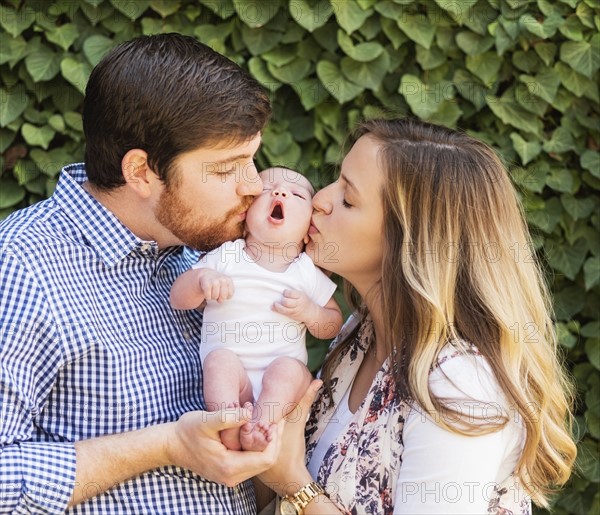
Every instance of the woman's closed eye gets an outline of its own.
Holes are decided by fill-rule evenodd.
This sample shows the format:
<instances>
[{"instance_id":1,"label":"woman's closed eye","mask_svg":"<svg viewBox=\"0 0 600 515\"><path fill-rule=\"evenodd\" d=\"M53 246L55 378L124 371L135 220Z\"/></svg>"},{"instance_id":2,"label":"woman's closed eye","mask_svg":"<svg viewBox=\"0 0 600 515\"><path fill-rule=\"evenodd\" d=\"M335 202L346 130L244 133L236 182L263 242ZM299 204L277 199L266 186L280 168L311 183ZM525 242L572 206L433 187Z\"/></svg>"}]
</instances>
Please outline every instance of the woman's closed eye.
<instances>
[{"instance_id":1,"label":"woman's closed eye","mask_svg":"<svg viewBox=\"0 0 600 515\"><path fill-rule=\"evenodd\" d=\"M347 208L353 207L344 197L342 200L342 205Z\"/></svg>"}]
</instances>

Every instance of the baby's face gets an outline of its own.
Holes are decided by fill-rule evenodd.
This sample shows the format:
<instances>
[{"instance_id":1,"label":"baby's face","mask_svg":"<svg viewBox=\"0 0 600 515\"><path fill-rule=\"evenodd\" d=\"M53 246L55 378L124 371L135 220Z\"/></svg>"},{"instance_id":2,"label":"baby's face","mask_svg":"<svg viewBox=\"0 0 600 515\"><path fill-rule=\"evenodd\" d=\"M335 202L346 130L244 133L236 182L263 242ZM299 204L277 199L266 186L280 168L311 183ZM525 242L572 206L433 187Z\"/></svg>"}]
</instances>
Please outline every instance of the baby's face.
<instances>
[{"instance_id":1,"label":"baby's face","mask_svg":"<svg viewBox=\"0 0 600 515\"><path fill-rule=\"evenodd\" d=\"M263 184L263 191L255 199L247 213L246 224L249 234L265 243L276 243L280 245L305 243L312 213L312 198L314 191L308 180L302 175L294 171L283 168L269 168L260 173Z\"/></svg>"}]
</instances>

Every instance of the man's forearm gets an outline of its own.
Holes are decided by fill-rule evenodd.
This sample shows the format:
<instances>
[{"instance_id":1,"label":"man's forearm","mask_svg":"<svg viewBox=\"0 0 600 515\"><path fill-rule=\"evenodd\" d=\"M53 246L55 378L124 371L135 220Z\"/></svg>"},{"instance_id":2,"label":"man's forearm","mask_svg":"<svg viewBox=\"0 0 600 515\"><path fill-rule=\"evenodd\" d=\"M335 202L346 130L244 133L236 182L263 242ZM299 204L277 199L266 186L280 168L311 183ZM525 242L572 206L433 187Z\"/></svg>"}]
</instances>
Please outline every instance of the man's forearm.
<instances>
[{"instance_id":1,"label":"man's forearm","mask_svg":"<svg viewBox=\"0 0 600 515\"><path fill-rule=\"evenodd\" d=\"M174 423L153 426L132 432L104 436L75 442L76 458L76 471L75 486L70 506L78 504L109 489L117 484L125 481L149 470L170 464L165 445Z\"/></svg>"}]
</instances>

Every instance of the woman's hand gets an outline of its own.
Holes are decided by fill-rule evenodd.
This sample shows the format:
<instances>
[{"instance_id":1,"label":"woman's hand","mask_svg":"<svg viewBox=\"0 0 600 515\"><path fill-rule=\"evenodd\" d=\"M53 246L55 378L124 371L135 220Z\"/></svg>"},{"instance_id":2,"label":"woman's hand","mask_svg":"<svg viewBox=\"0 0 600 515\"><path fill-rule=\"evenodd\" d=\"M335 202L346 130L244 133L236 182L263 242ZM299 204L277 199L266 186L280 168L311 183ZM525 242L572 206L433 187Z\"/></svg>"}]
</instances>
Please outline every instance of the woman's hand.
<instances>
[{"instance_id":1,"label":"woman's hand","mask_svg":"<svg viewBox=\"0 0 600 515\"><path fill-rule=\"evenodd\" d=\"M311 406L322 384L321 380L313 380L297 407L286 416L279 424L283 429L281 449L274 465L269 469L257 476L264 484L272 489L280 496L293 495L301 488L313 480L308 471L305 464L305 440L304 433Z\"/></svg>"}]
</instances>

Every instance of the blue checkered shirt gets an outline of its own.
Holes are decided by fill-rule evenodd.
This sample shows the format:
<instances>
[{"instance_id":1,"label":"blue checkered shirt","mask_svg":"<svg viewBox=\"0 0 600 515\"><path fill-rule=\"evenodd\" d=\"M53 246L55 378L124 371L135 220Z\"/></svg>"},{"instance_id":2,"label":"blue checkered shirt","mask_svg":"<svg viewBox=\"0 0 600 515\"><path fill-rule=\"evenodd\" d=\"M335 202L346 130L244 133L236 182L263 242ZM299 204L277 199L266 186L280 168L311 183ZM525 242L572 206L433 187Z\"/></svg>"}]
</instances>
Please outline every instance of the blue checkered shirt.
<instances>
[{"instance_id":1,"label":"blue checkered shirt","mask_svg":"<svg viewBox=\"0 0 600 515\"><path fill-rule=\"evenodd\" d=\"M198 260L198 254L184 247L158 249L156 243L141 241L80 186L86 178L83 164L64 167L52 197L10 216L0 224L0 513L65 513L75 482L75 441L177 420L183 413L204 408L199 347L201 317L196 311L173 311L167 299L174 279ZM75 514L244 514L256 512L252 485L248 482L232 489L205 480L190 471L171 466L149 471L66 511ZM94 495L94 483L85 487L87 495Z\"/></svg>"}]
</instances>

